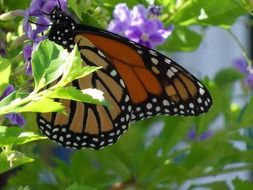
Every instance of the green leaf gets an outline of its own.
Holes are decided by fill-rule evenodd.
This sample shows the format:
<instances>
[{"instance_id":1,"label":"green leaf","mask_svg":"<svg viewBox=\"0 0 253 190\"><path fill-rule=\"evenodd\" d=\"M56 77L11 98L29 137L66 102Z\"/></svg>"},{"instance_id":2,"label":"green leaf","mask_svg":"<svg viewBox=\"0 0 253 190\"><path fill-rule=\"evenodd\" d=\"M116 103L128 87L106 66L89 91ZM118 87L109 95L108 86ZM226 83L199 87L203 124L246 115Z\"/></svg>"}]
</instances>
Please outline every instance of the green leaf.
<instances>
[{"instance_id":1,"label":"green leaf","mask_svg":"<svg viewBox=\"0 0 253 190\"><path fill-rule=\"evenodd\" d=\"M15 112L39 112L43 113L48 112L64 112L64 108L66 108L61 104L62 103L56 102L52 99L48 98L44 98L37 101L32 101L29 103L19 108L15 109ZM48 106L45 106L46 105Z\"/></svg>"},{"instance_id":2,"label":"green leaf","mask_svg":"<svg viewBox=\"0 0 253 190\"><path fill-rule=\"evenodd\" d=\"M163 45L159 46L160 51L161 50L172 51L192 51L199 47L200 43L201 43L202 37L197 33L189 29L181 27L175 27L175 29L172 34L166 41Z\"/></svg>"},{"instance_id":3,"label":"green leaf","mask_svg":"<svg viewBox=\"0 0 253 190\"><path fill-rule=\"evenodd\" d=\"M234 183L235 190L246 190L253 189L253 184L252 182L248 180L244 180L237 178L233 180L233 185Z\"/></svg>"},{"instance_id":4,"label":"green leaf","mask_svg":"<svg viewBox=\"0 0 253 190\"><path fill-rule=\"evenodd\" d=\"M94 104L100 104L107 105L106 101L104 100L103 93L102 91L95 89L91 89L79 90L74 87L71 86L71 87L58 88L49 95L50 98L58 98L72 100L84 102ZM90 92L92 93L89 93Z\"/></svg>"},{"instance_id":5,"label":"green leaf","mask_svg":"<svg viewBox=\"0 0 253 190\"><path fill-rule=\"evenodd\" d=\"M18 3L14 0L10 0L8 1L4 1L0 2L2 7L1 6L1 10L11 10L20 9L24 9L28 7L30 2L29 0L25 0L21 1L17 4Z\"/></svg>"},{"instance_id":6,"label":"green leaf","mask_svg":"<svg viewBox=\"0 0 253 190\"><path fill-rule=\"evenodd\" d=\"M68 5L79 18L80 20L81 18L81 13L86 11L90 8L87 6L86 5L85 7L86 3L85 1L82 1L78 3L77 0L69 0L68 3Z\"/></svg>"},{"instance_id":7,"label":"green leaf","mask_svg":"<svg viewBox=\"0 0 253 190\"><path fill-rule=\"evenodd\" d=\"M77 79L82 78L92 73L93 72L94 72L101 68L102 67L88 66L84 66L86 67L82 67L78 69L79 70L73 68L73 69L67 79L67 81L72 81Z\"/></svg>"},{"instance_id":8,"label":"green leaf","mask_svg":"<svg viewBox=\"0 0 253 190\"><path fill-rule=\"evenodd\" d=\"M25 144L29 142L39 140L47 138L43 136L41 136L33 132L31 132L25 131L25 130L18 127L10 127L0 126L0 147L11 145L18 145Z\"/></svg>"},{"instance_id":9,"label":"green leaf","mask_svg":"<svg viewBox=\"0 0 253 190\"><path fill-rule=\"evenodd\" d=\"M103 28L103 26L101 26L101 24L89 14L87 13L82 13L81 15L81 19L84 23L85 24L100 28Z\"/></svg>"},{"instance_id":10,"label":"green leaf","mask_svg":"<svg viewBox=\"0 0 253 190\"><path fill-rule=\"evenodd\" d=\"M10 60L5 59L1 57L0 58L0 74L1 78L0 83L0 96L1 96L6 87L9 82L9 78L11 70L11 65L9 61Z\"/></svg>"},{"instance_id":11,"label":"green leaf","mask_svg":"<svg viewBox=\"0 0 253 190\"><path fill-rule=\"evenodd\" d=\"M236 81L244 77L244 75L238 71L232 68L221 69L215 76L215 79L214 79L217 85L221 87L227 86L232 84Z\"/></svg>"},{"instance_id":12,"label":"green leaf","mask_svg":"<svg viewBox=\"0 0 253 190\"><path fill-rule=\"evenodd\" d=\"M65 61L68 54L67 50L66 50L62 47L54 44L54 43L49 40L45 40L41 42L40 42L36 49L37 50L33 52L32 57L32 63L33 73L35 81L35 89L38 90L44 87L48 84L52 82L61 76L64 70L65 65L62 63L66 63Z\"/></svg>"},{"instance_id":13,"label":"green leaf","mask_svg":"<svg viewBox=\"0 0 253 190\"><path fill-rule=\"evenodd\" d=\"M216 189L229 190L230 188L228 186L226 181L214 181L214 182L199 186L197 185L198 186L193 186L193 188L189 188L189 190L193 190L197 187L200 188L206 188L215 190Z\"/></svg>"},{"instance_id":14,"label":"green leaf","mask_svg":"<svg viewBox=\"0 0 253 190\"><path fill-rule=\"evenodd\" d=\"M64 67L64 72L62 77L59 83L63 83L65 85L72 81L76 79L81 78L99 69L100 67L83 66L83 61L80 55L77 45L76 44L74 48L71 52L67 57L65 60Z\"/></svg>"},{"instance_id":15,"label":"green leaf","mask_svg":"<svg viewBox=\"0 0 253 190\"><path fill-rule=\"evenodd\" d=\"M83 185L79 185L76 183L75 183L71 185L67 188L64 190L97 190L99 189L95 188Z\"/></svg>"},{"instance_id":16,"label":"green leaf","mask_svg":"<svg viewBox=\"0 0 253 190\"><path fill-rule=\"evenodd\" d=\"M209 1L203 0L187 0L189 1L184 1L175 9L177 9L174 13L170 18L168 22L177 25L181 26L200 25L213 25L222 27L227 28L231 26L236 20L240 16L247 13L247 10L239 3L235 1L227 0L219 1L221 0L213 0Z\"/></svg>"},{"instance_id":17,"label":"green leaf","mask_svg":"<svg viewBox=\"0 0 253 190\"><path fill-rule=\"evenodd\" d=\"M253 120L252 107L253 109L253 97L252 95L248 103L246 103L246 104L243 108L239 116L238 120L242 126L252 126Z\"/></svg>"},{"instance_id":18,"label":"green leaf","mask_svg":"<svg viewBox=\"0 0 253 190\"><path fill-rule=\"evenodd\" d=\"M242 15L247 13L247 9L246 11L240 4L235 1L227 0L221 0L223 1L217 0L208 1L204 0L200 0L198 1L201 7L200 12L198 19L199 20L201 24L208 25L214 25L226 28L231 26L236 20L239 16L243 16ZM206 18L201 19L201 15L204 11L207 16Z\"/></svg>"},{"instance_id":19,"label":"green leaf","mask_svg":"<svg viewBox=\"0 0 253 190\"><path fill-rule=\"evenodd\" d=\"M81 21L83 21L83 24L90 25L101 28L101 26L98 21L91 16L88 12L89 9L91 9L91 4L93 4L89 1L85 1L69 0L68 3L69 7L71 8Z\"/></svg>"},{"instance_id":20,"label":"green leaf","mask_svg":"<svg viewBox=\"0 0 253 190\"><path fill-rule=\"evenodd\" d=\"M67 57L65 61L65 62L69 64L65 64L64 72L62 78L62 80L65 80L65 78L72 78L68 81L72 81L71 79L73 78L71 74L76 70L80 70L78 69L83 68L82 63L83 60L81 59L79 50L78 49L77 45L76 44L74 48L71 52Z\"/></svg>"},{"instance_id":21,"label":"green leaf","mask_svg":"<svg viewBox=\"0 0 253 190\"><path fill-rule=\"evenodd\" d=\"M117 4L122 3L122 0L104 0L100 2L103 2L104 5L112 7L115 7ZM137 4L141 2L140 1L134 0L130 0L123 2L127 4L129 8L131 8ZM142 1L141 1L142 3L144 2Z\"/></svg>"},{"instance_id":22,"label":"green leaf","mask_svg":"<svg viewBox=\"0 0 253 190\"><path fill-rule=\"evenodd\" d=\"M17 151L13 151L13 150L11 151L2 151L0 154L0 173L3 173L12 169L16 167L24 164L27 163L34 161L32 158L27 157L22 153Z\"/></svg>"}]
</instances>

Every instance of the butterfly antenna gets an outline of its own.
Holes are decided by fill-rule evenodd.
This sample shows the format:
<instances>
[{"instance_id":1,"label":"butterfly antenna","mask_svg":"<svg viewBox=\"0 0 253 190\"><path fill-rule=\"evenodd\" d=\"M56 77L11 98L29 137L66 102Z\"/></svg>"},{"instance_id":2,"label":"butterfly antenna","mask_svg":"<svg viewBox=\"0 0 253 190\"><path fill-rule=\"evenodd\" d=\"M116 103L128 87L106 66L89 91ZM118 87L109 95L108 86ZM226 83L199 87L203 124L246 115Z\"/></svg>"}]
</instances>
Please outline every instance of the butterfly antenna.
<instances>
[{"instance_id":1,"label":"butterfly antenna","mask_svg":"<svg viewBox=\"0 0 253 190\"><path fill-rule=\"evenodd\" d=\"M59 4L59 8L62 9L61 6L60 0L57 0L58 4Z\"/></svg>"},{"instance_id":2,"label":"butterfly antenna","mask_svg":"<svg viewBox=\"0 0 253 190\"><path fill-rule=\"evenodd\" d=\"M43 14L42 15L50 16L50 14L42 11L39 11Z\"/></svg>"},{"instance_id":3,"label":"butterfly antenna","mask_svg":"<svg viewBox=\"0 0 253 190\"><path fill-rule=\"evenodd\" d=\"M43 26L47 27L52 26L52 24L48 24L48 25L37 23L30 20L27 20L31 23L39 26Z\"/></svg>"}]
</instances>

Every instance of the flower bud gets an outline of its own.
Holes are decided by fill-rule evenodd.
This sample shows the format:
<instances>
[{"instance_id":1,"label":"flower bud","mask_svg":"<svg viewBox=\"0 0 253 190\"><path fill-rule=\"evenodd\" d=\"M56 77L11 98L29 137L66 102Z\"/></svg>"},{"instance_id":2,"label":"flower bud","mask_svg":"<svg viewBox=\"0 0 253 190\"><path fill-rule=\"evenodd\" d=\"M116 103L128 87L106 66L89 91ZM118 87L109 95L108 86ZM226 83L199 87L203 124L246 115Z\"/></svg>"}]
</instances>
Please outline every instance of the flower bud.
<instances>
[{"instance_id":1,"label":"flower bud","mask_svg":"<svg viewBox=\"0 0 253 190\"><path fill-rule=\"evenodd\" d=\"M12 11L9 12L5 13L4 13L0 15L0 21L6 21L14 19L18 16L24 16L25 12L25 10L16 10Z\"/></svg>"}]
</instances>

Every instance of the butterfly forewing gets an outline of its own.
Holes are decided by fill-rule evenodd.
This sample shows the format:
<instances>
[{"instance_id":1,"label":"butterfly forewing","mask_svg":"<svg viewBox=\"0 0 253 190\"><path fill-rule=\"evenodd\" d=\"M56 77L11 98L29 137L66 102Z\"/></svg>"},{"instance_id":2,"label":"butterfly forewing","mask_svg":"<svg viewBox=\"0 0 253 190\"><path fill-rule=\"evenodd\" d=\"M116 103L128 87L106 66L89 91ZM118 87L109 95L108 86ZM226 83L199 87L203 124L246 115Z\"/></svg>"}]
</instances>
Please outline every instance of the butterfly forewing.
<instances>
[{"instance_id":1,"label":"butterfly forewing","mask_svg":"<svg viewBox=\"0 0 253 190\"><path fill-rule=\"evenodd\" d=\"M125 83L132 103L132 120L139 120L143 118L159 114L179 115L190 116L190 115L195 116L208 111L212 103L211 97L204 85L191 74L169 58L163 55L158 52L122 38L111 33L105 32L95 32L94 29L88 28L91 30L82 34L83 37L93 42L100 50L104 52L109 59L110 63L116 70Z\"/></svg>"}]
</instances>

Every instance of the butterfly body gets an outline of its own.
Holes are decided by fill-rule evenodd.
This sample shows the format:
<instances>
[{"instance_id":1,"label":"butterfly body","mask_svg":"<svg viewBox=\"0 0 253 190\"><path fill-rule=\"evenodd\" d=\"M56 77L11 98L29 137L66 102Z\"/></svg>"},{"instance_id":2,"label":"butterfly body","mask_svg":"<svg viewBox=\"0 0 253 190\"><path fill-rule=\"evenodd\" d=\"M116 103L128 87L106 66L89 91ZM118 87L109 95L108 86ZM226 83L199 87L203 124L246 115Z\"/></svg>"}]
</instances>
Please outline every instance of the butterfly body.
<instances>
[{"instance_id":1,"label":"butterfly body","mask_svg":"<svg viewBox=\"0 0 253 190\"><path fill-rule=\"evenodd\" d=\"M73 101L59 100L66 108L67 116L58 113L42 114L38 115L38 124L43 133L51 139L64 146L78 149L83 148L88 148L99 149L105 146L115 143L120 136L126 131L130 123L160 114L190 116L194 116L208 111L212 103L212 99L207 90L194 76L172 60L156 51L145 47L125 38L107 31L89 26L77 24L72 18L63 12L59 7L55 7L55 9L50 13L50 17L53 23L48 36L49 39L62 46L70 51L74 48L74 43L78 46L84 65L99 66L103 68L86 77L80 79L73 82L72 85L79 89L96 88L104 92L105 99L109 101L110 105L108 108L101 105L96 105Z\"/></svg>"}]
</instances>

